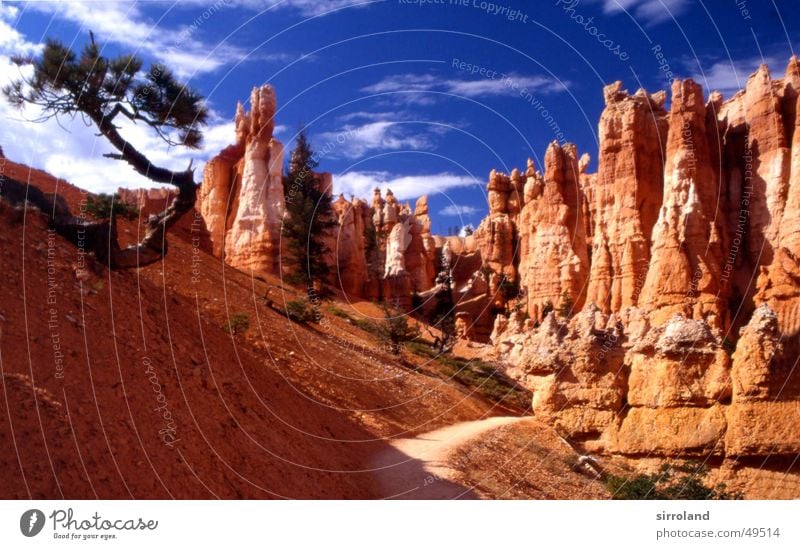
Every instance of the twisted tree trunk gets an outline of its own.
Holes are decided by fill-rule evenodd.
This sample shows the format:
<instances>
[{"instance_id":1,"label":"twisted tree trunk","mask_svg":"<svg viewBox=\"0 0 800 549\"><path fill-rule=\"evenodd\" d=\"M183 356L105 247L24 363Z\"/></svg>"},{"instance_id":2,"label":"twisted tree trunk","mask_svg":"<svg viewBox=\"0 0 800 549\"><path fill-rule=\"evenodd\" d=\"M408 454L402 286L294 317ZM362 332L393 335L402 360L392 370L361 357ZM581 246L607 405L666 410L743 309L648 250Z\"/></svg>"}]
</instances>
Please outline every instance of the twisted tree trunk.
<instances>
[{"instance_id":1,"label":"twisted tree trunk","mask_svg":"<svg viewBox=\"0 0 800 549\"><path fill-rule=\"evenodd\" d=\"M189 169L177 172L153 165L148 159L121 136L112 120L120 111L116 110L109 116L96 116L92 117L100 132L118 150L120 154L107 154L108 157L125 161L133 167L136 172L157 183L168 183L177 187L178 193L166 210L156 215L151 215L146 224L147 229L144 237L138 244L121 249L118 243L114 219L103 227L97 227L107 238L107 253L100 252L98 259L107 260L109 267L117 269L142 267L163 259L167 252L166 233L183 215L194 207L196 201L197 185L194 180L193 170Z\"/></svg>"}]
</instances>

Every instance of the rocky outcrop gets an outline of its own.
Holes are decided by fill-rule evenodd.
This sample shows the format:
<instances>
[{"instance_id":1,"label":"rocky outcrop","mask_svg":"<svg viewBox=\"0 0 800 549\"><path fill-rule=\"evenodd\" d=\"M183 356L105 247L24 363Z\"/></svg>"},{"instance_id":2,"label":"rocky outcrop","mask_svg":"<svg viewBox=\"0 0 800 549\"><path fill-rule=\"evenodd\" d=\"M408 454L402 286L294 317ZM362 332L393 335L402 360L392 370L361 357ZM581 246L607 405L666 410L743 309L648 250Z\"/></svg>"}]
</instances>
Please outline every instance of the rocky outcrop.
<instances>
[{"instance_id":1,"label":"rocky outcrop","mask_svg":"<svg viewBox=\"0 0 800 549\"><path fill-rule=\"evenodd\" d=\"M198 203L201 214L205 222L211 244L212 253L217 256L222 256L224 251L225 236L229 227L228 218L229 214L238 204L238 200L234 192L234 182L238 186L238 177L236 167L243 153L242 148L238 146L232 146L227 148L206 163L203 174L203 181L198 196Z\"/></svg>"},{"instance_id":2,"label":"rocky outcrop","mask_svg":"<svg viewBox=\"0 0 800 549\"><path fill-rule=\"evenodd\" d=\"M412 294L429 295L439 266L449 264L460 337L490 342L483 352L505 364L506 372L533 391L533 413L549 420L567 437L592 449L634 456L714 456L723 460L769 455L787 456L800 450L795 427L800 419L800 378L794 373L800 320L800 63L793 57L783 78L773 78L766 67L759 68L741 91L726 101L716 91L705 97L700 86L689 79L673 82L669 112L665 108L667 92L629 94L618 81L604 88L605 108L600 120L597 173L589 173L591 158L571 144L550 143L540 172L530 159L525 170L491 171L487 181L488 214L471 236L432 236L427 198L403 206L390 190L376 190L370 202L340 197L333 203L339 227L331 237L331 263L341 291L351 296L390 300L409 307ZM234 266L273 271L280 253L275 240L283 210L279 144L271 137L275 95L269 87L254 90L251 113L237 109L237 141L206 165L200 207L215 251Z\"/></svg>"},{"instance_id":3,"label":"rocky outcrop","mask_svg":"<svg viewBox=\"0 0 800 549\"><path fill-rule=\"evenodd\" d=\"M671 457L710 456L723 460L795 456L800 449L796 426L800 420L800 378L794 365L800 349L800 148L800 63L792 58L784 78L774 80L764 66L748 80L746 88L725 102L717 92L704 99L701 87L690 80L674 81L669 113L664 110L665 94L626 93L618 82L605 88L606 109L601 117L598 174L586 174L587 157L579 158L573 146L549 146L543 176L530 163L519 215L511 215L500 198L490 196L492 208L481 226L481 254L485 261L497 251L488 229L507 219L506 233L516 234L520 243L518 259L496 261L491 270L517 268L520 294L496 317L487 354L504 362L506 372L533 391L533 413L546 418L566 436L590 449L633 456ZM490 190L508 188L508 178L490 175ZM566 292L572 312L557 300ZM751 472L748 477L767 477Z\"/></svg>"},{"instance_id":4,"label":"rocky outcrop","mask_svg":"<svg viewBox=\"0 0 800 549\"><path fill-rule=\"evenodd\" d=\"M649 95L642 90L633 95L624 92L620 81L605 88L606 107L599 122L599 164L595 184L585 187L592 220L593 234L591 241L591 265L585 301L596 304L604 313L618 312L624 308L636 305L647 275L650 260L651 236L662 203L664 154L667 137L667 114L663 107L666 96L665 92Z\"/></svg>"},{"instance_id":5,"label":"rocky outcrop","mask_svg":"<svg viewBox=\"0 0 800 549\"><path fill-rule=\"evenodd\" d=\"M434 285L436 266L436 245L430 231L430 219L428 215L427 196L420 197L413 212L409 206L400 206L390 189L387 192L385 202L381 197L380 192L377 188L373 200L373 222L377 222L376 232L379 236L381 249L383 253L383 296L405 307L410 306L412 294L430 290Z\"/></svg>"},{"instance_id":6,"label":"rocky outcrop","mask_svg":"<svg viewBox=\"0 0 800 549\"><path fill-rule=\"evenodd\" d=\"M522 195L521 182L517 173L512 174L512 177L496 171L491 171L487 185L489 214L478 227L474 234L480 253L482 268L488 281L489 295L495 307L502 308L517 286L518 244L515 219L518 213Z\"/></svg>"},{"instance_id":7,"label":"rocky outcrop","mask_svg":"<svg viewBox=\"0 0 800 549\"><path fill-rule=\"evenodd\" d=\"M428 198L426 194L416 201L411 229L411 242L406 252L406 266L412 278L413 285L419 292L432 288L436 274L436 267L435 260L437 252L435 242L431 233L431 221L428 208Z\"/></svg>"},{"instance_id":8,"label":"rocky outcrop","mask_svg":"<svg viewBox=\"0 0 800 549\"><path fill-rule=\"evenodd\" d=\"M768 265L768 269L763 269L758 280L758 303L769 303L777 314L781 332L788 334L800 333L800 132L798 128L800 124L800 63L795 56L789 63L784 79L765 89L763 83L757 87L755 82L752 89L761 90L761 94L772 100L770 105L778 109L779 116L773 111L763 108L758 130L767 136L755 142L760 150L768 149L772 168L768 169L760 165L758 171L765 172L762 185L772 189L765 202L768 208L780 209L780 225L773 219L769 225L771 229L764 234L773 237L770 246L773 252L772 257L767 256L762 263ZM782 124L784 132L775 132L776 124ZM769 140L770 131L779 135ZM750 94L750 82L745 94Z\"/></svg>"},{"instance_id":9,"label":"rocky outcrop","mask_svg":"<svg viewBox=\"0 0 800 549\"><path fill-rule=\"evenodd\" d=\"M720 285L723 250L721 226L722 211L716 211L719 202L716 198L720 181L711 157L708 137L706 107L703 101L702 87L690 80L675 80L672 90L672 101L667 138L663 200L657 221L653 227L651 257L644 285L637 306L649 312L653 325L661 325L678 312L689 318L704 320L717 329L724 329L726 318L722 307L727 298Z\"/></svg>"},{"instance_id":10,"label":"rocky outcrop","mask_svg":"<svg viewBox=\"0 0 800 549\"><path fill-rule=\"evenodd\" d=\"M237 108L235 121L236 133L236 144L226 149L206 164L200 194L200 210L206 223L214 253L224 255L226 262L238 268L260 272L278 272L280 251L280 228L285 208L282 176L283 158L283 145L273 135L276 102L274 89L269 84L253 89L250 99L251 111L246 112L240 102Z\"/></svg>"},{"instance_id":11,"label":"rocky outcrop","mask_svg":"<svg viewBox=\"0 0 800 549\"><path fill-rule=\"evenodd\" d=\"M542 180L535 172L530 175L525 187L530 189L517 223L520 237L520 257L519 268L521 285L526 289L527 309L531 318L541 321L545 311L555 306L564 306L577 312L583 306L589 269L589 259L587 245L585 194L581 184L577 148L571 144L560 146L556 141L548 146L545 156L545 172Z\"/></svg>"},{"instance_id":12,"label":"rocky outcrop","mask_svg":"<svg viewBox=\"0 0 800 549\"><path fill-rule=\"evenodd\" d=\"M492 339L510 365L506 372L533 391L532 408L534 415L545 418L557 426L561 432L580 440L597 438L614 422L623 405L626 392L627 377L622 367L623 359L620 326L607 327L609 318L592 304L568 322L549 313L537 329L532 329L533 320L522 321L516 313L508 319L498 315Z\"/></svg>"},{"instance_id":13,"label":"rocky outcrop","mask_svg":"<svg viewBox=\"0 0 800 549\"><path fill-rule=\"evenodd\" d=\"M369 280L365 232L368 224L372 224L370 208L364 200L356 198L348 201L341 195L332 204L338 220L338 228L332 238L329 247L334 257L335 271L337 285L345 295L354 296L363 296Z\"/></svg>"},{"instance_id":14,"label":"rocky outcrop","mask_svg":"<svg viewBox=\"0 0 800 549\"><path fill-rule=\"evenodd\" d=\"M627 398L629 408L620 411L620 418L604 435L604 446L612 451L628 454L652 453L670 456L678 456L693 452L715 452L721 450L721 436L725 431L724 407L719 404L730 400L730 358L710 329L706 322L675 315L666 324L649 329L642 338L635 341L625 354L624 369L628 373Z\"/></svg>"},{"instance_id":15,"label":"rocky outcrop","mask_svg":"<svg viewBox=\"0 0 800 549\"><path fill-rule=\"evenodd\" d=\"M285 207L282 177L283 157L283 145L272 137L276 104L274 91L271 86L263 86L254 90L251 96L251 112L246 114L240 104L236 116L237 144L244 147L244 155L241 161L241 184L238 190L236 210L231 212L233 217L225 239L225 259L234 267L256 271L277 272L280 241L280 229Z\"/></svg>"},{"instance_id":16,"label":"rocky outcrop","mask_svg":"<svg viewBox=\"0 0 800 549\"><path fill-rule=\"evenodd\" d=\"M797 455L800 445L800 433L797 428L800 421L800 376L796 369L797 351L797 340L785 342L780 334L777 315L766 305L762 305L754 313L750 321L744 329L734 354L732 374L733 398L727 413L728 429L725 438L726 451L734 456Z\"/></svg>"},{"instance_id":17,"label":"rocky outcrop","mask_svg":"<svg viewBox=\"0 0 800 549\"><path fill-rule=\"evenodd\" d=\"M731 395L730 381L730 358L705 322L676 315L665 324L648 331L644 337L633 345L626 357L626 368L629 373L627 399L632 407L671 408L691 406L708 407L722 400L729 400Z\"/></svg>"}]
</instances>

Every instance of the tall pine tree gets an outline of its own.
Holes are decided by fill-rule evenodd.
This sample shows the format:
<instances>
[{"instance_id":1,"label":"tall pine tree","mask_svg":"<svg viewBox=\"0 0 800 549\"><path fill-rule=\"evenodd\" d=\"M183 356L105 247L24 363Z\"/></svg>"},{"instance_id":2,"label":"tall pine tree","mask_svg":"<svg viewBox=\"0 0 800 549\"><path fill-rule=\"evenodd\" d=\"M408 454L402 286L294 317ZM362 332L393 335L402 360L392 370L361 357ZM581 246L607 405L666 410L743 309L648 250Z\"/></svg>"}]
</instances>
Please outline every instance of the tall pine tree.
<instances>
[{"instance_id":1,"label":"tall pine tree","mask_svg":"<svg viewBox=\"0 0 800 549\"><path fill-rule=\"evenodd\" d=\"M337 225L332 205L331 195L328 189L323 188L322 180L313 171L318 165L313 151L304 129L297 136L296 144L290 159L288 172L284 184L286 211L283 227L283 236L287 241L285 262L290 282L306 285L309 295L313 293L315 287L324 283L329 273L329 267L325 260L328 250L324 240L327 232Z\"/></svg>"}]
</instances>

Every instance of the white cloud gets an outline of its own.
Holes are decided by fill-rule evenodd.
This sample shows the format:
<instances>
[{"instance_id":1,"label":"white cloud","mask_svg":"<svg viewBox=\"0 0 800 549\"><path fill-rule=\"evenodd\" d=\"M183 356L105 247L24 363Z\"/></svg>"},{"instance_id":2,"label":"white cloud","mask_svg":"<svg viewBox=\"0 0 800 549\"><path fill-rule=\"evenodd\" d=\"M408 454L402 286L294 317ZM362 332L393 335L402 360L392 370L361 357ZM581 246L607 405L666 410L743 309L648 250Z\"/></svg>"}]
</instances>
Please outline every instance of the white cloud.
<instances>
[{"instance_id":1,"label":"white cloud","mask_svg":"<svg viewBox=\"0 0 800 549\"><path fill-rule=\"evenodd\" d=\"M368 0L260 0L244 0L237 3L256 9L261 9L274 7L277 9L293 9L299 11L302 15L309 16L314 16L321 15L336 10L349 7L359 8L375 2Z\"/></svg>"},{"instance_id":2,"label":"white cloud","mask_svg":"<svg viewBox=\"0 0 800 549\"><path fill-rule=\"evenodd\" d=\"M149 3L132 0L87 1L83 0L39 0L25 4L29 8L78 25L85 34L92 30L100 42L106 41L124 46L139 54L146 54L168 65L181 78L212 72L236 62L245 60L283 62L298 57L284 53L262 53L249 51L226 42L210 45L202 41L205 31L220 23L214 19L230 17L235 9L242 8L261 13L271 9L293 9L307 16L315 16L349 6L362 7L370 4L369 0L255 0L184 0L171 4L166 2L158 4L174 13L185 12L186 8L194 9L177 28L166 28L140 11L140 7ZM4 46L20 34L4 23L0 28L0 46ZM0 19L8 20L16 17L18 9L0 1Z\"/></svg>"},{"instance_id":3,"label":"white cloud","mask_svg":"<svg viewBox=\"0 0 800 549\"><path fill-rule=\"evenodd\" d=\"M207 8L193 17L188 17L185 23L176 29L166 29L149 20L140 10L137 2L129 0L86 2L66 0L61 2L43 1L27 4L33 9L79 25L87 35L89 30L94 32L99 41L107 41L125 46L140 54L145 53L163 62L175 71L177 75L184 78L192 75L215 71L221 67L246 58L246 51L226 43L213 47L198 40L203 34L203 27L214 26L214 19L224 17L230 5L223 1L206 3Z\"/></svg>"},{"instance_id":4,"label":"white cloud","mask_svg":"<svg viewBox=\"0 0 800 549\"><path fill-rule=\"evenodd\" d=\"M10 55L20 55L25 56L37 54L42 50L44 45L27 41L8 21L14 20L17 18L19 11L16 7L6 4L0 2L0 51Z\"/></svg>"},{"instance_id":5,"label":"white cloud","mask_svg":"<svg viewBox=\"0 0 800 549\"><path fill-rule=\"evenodd\" d=\"M96 129L86 125L80 117L72 119L64 117L39 123L31 121L41 117L42 111L28 105L21 111L12 108L4 99L0 98L0 144L10 159L43 169L80 187L96 192L113 192L119 187L153 187L154 183L136 173L127 163L102 157L105 153L116 152L104 139L96 135ZM222 120L212 112L211 122L204 132L205 139L201 150L192 150L181 147L171 148L144 125L137 126L128 121L121 121L121 134L155 164L171 169L185 169L193 158L199 178L204 162L235 139L234 122ZM22 75L30 76L31 66L18 67L10 61L10 56L16 54L32 54L41 51L42 45L26 41L22 35L7 23L18 15L16 9L3 3L0 7L0 87ZM108 7L111 2L102 2L97 5Z\"/></svg>"},{"instance_id":6,"label":"white cloud","mask_svg":"<svg viewBox=\"0 0 800 549\"><path fill-rule=\"evenodd\" d=\"M506 75L499 75L495 78L485 78L472 80L454 79L444 79L431 75L409 74L400 74L387 77L376 83L362 89L367 93L380 93L402 91L424 92L433 91L449 93L470 98L505 95L510 96L519 95L522 89L544 93L566 92L568 82L542 76L527 76L513 73Z\"/></svg>"},{"instance_id":7,"label":"white cloud","mask_svg":"<svg viewBox=\"0 0 800 549\"><path fill-rule=\"evenodd\" d=\"M388 120L393 118L397 118L400 113L396 112L368 111L356 111L340 116L339 121L348 122L355 120L375 121Z\"/></svg>"},{"instance_id":8,"label":"white cloud","mask_svg":"<svg viewBox=\"0 0 800 549\"><path fill-rule=\"evenodd\" d=\"M45 170L76 185L94 192L113 192L119 187L154 187L153 182L136 173L127 163L102 157L103 153L116 152L102 137L97 137L95 128L85 125L81 118L71 118L52 119L39 123L30 121L42 115L40 110L27 106L21 111L14 109L4 100L0 100L0 144L8 158ZM171 169L185 169L192 158L199 178L204 162L235 139L234 122L214 121L206 128L204 144L201 150L191 150L181 147L171 149L159 138L144 126L121 122L121 134L156 164ZM0 55L0 87L19 75L19 68L11 63L8 55Z\"/></svg>"},{"instance_id":9,"label":"white cloud","mask_svg":"<svg viewBox=\"0 0 800 549\"><path fill-rule=\"evenodd\" d=\"M720 60L703 67L702 71L698 68L696 60L688 64L692 73L692 78L699 83L708 91L721 91L725 97L729 97L745 86L750 75L755 72L762 63L766 63L768 66L777 67L780 63L777 57L752 57L747 59L733 60Z\"/></svg>"},{"instance_id":10,"label":"white cloud","mask_svg":"<svg viewBox=\"0 0 800 549\"><path fill-rule=\"evenodd\" d=\"M653 25L676 18L687 10L690 5L690 0L598 0L603 2L603 11L608 14L615 14L627 12L635 17L638 21L643 22L647 25Z\"/></svg>"},{"instance_id":11,"label":"white cloud","mask_svg":"<svg viewBox=\"0 0 800 549\"><path fill-rule=\"evenodd\" d=\"M481 210L473 206L467 205L451 204L439 210L439 214L443 216L460 217L472 215L480 212Z\"/></svg>"},{"instance_id":12,"label":"white cloud","mask_svg":"<svg viewBox=\"0 0 800 549\"><path fill-rule=\"evenodd\" d=\"M436 88L444 81L432 75L404 74L399 74L386 77L378 83L363 88L363 91L370 93L381 93L391 91L427 91Z\"/></svg>"},{"instance_id":13,"label":"white cloud","mask_svg":"<svg viewBox=\"0 0 800 549\"><path fill-rule=\"evenodd\" d=\"M434 147L429 133L441 133L441 126L437 126L437 132L420 130L420 125L394 121L375 121L359 125L345 125L341 130L333 132L324 132L314 136L315 147L320 157L345 158L361 158L376 151L399 150L426 150Z\"/></svg>"},{"instance_id":14,"label":"white cloud","mask_svg":"<svg viewBox=\"0 0 800 549\"><path fill-rule=\"evenodd\" d=\"M333 181L334 193L368 198L372 196L374 188L378 187L384 190L391 189L398 200L411 200L427 194L445 193L451 189L475 185L483 186L483 182L474 177L444 173L424 175L401 176L382 171L354 171L334 176Z\"/></svg>"}]
</instances>

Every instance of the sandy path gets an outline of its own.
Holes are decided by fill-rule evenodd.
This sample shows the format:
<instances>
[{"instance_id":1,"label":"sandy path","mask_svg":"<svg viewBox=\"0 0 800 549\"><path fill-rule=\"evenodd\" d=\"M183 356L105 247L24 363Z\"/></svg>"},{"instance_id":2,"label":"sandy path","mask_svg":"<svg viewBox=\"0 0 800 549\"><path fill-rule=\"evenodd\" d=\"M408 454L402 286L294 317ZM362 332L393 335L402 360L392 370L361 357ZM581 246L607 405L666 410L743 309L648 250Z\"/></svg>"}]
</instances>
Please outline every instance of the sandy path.
<instances>
[{"instance_id":1,"label":"sandy path","mask_svg":"<svg viewBox=\"0 0 800 549\"><path fill-rule=\"evenodd\" d=\"M528 419L524 417L491 417L483 420L464 422L438 429L413 438L399 439L391 442L390 448L382 452L372 461L373 473L381 492L380 496L384 498L401 499L474 499L469 487L452 482L454 470L447 465L447 459L455 450L472 440L500 427Z\"/></svg>"}]
</instances>

